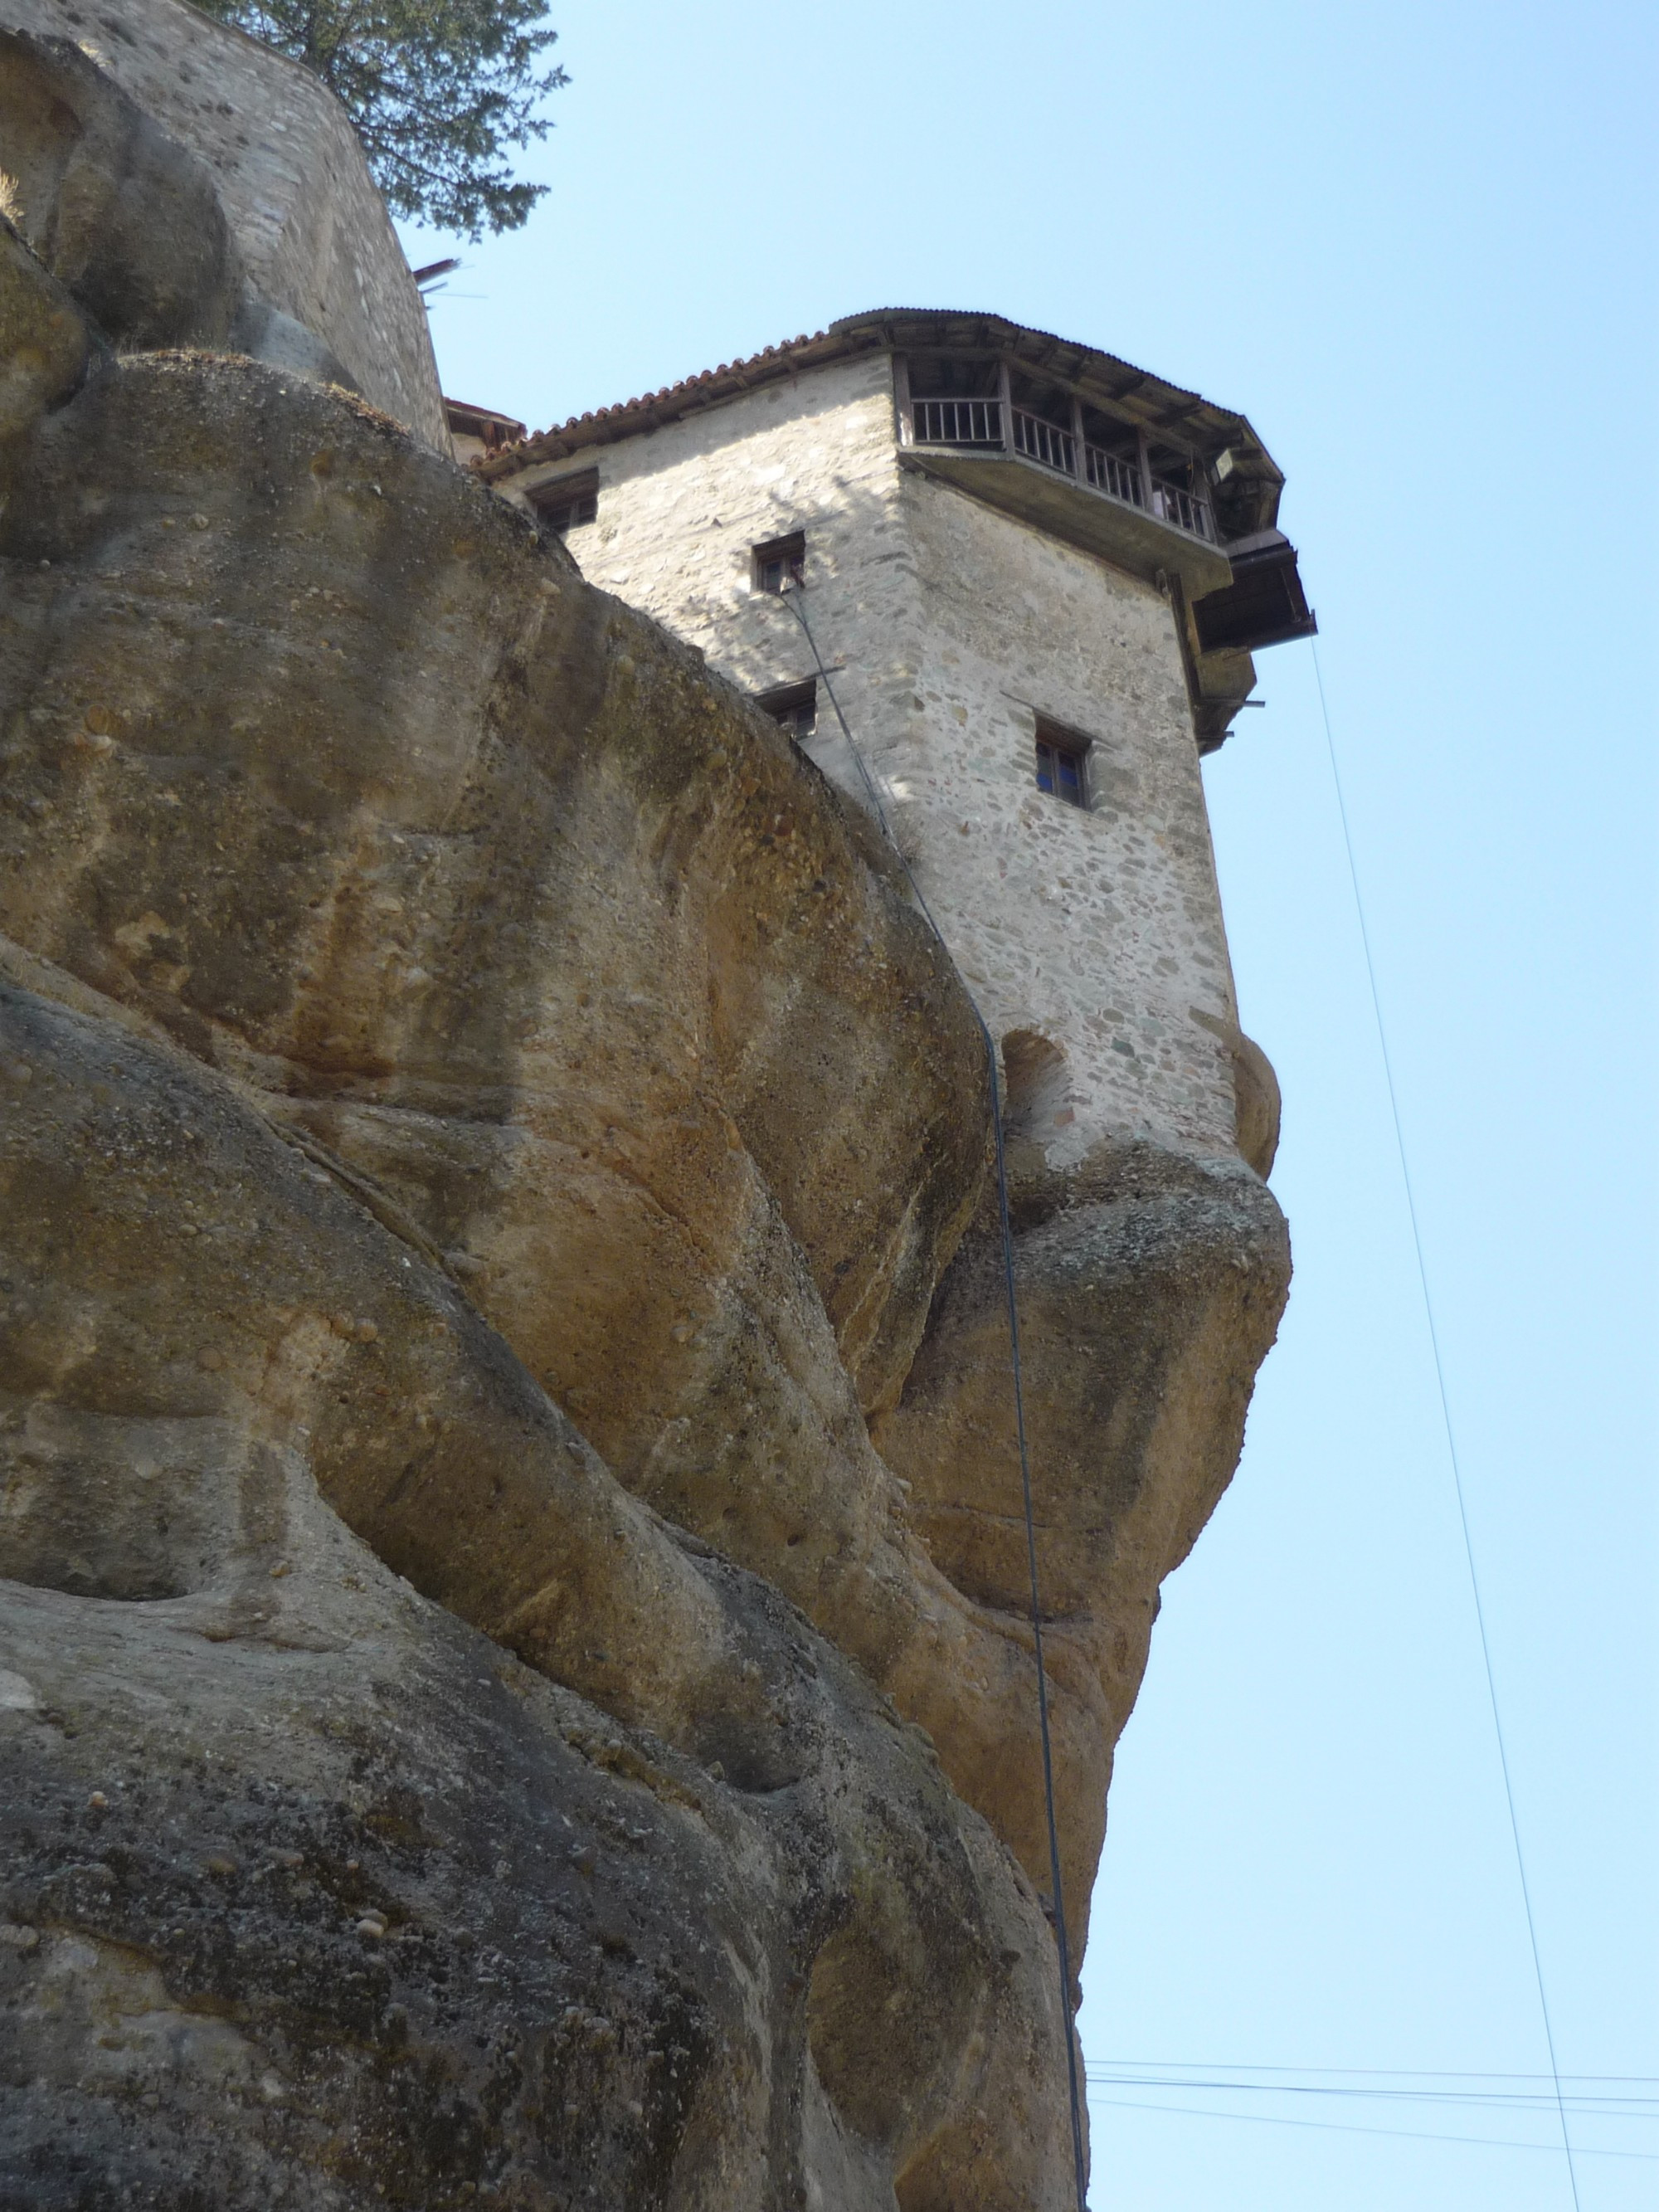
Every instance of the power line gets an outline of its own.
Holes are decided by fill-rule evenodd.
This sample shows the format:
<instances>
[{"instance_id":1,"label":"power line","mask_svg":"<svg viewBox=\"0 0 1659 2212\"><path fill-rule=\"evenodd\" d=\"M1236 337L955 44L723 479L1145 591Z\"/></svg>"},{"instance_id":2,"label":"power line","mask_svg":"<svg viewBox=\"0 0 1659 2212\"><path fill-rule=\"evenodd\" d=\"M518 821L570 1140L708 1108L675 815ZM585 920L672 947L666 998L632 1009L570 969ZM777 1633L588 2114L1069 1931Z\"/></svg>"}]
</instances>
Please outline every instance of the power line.
<instances>
[{"instance_id":1,"label":"power line","mask_svg":"<svg viewBox=\"0 0 1659 2212\"><path fill-rule=\"evenodd\" d=\"M1370 934L1316 641L1311 647L1330 763L1407 1206L1557 2108L1575 2212L1582 2212L1575 2158L1567 2118L1442 1352Z\"/></svg>"},{"instance_id":2,"label":"power line","mask_svg":"<svg viewBox=\"0 0 1659 2212\"><path fill-rule=\"evenodd\" d=\"M1090 2102L1121 2108L1254 2124L1267 2124L1324 2132L1338 2132L1395 2140L1462 2144L1555 2153L1556 2145L1507 2138L1449 2134L1438 2131L1368 2127L1358 2124L1298 2118L1291 2116L1224 2112L1205 2107L1194 2107L1094 2094ZM1659 2163L1659 2154L1584 2147L1580 2154Z\"/></svg>"},{"instance_id":3,"label":"power line","mask_svg":"<svg viewBox=\"0 0 1659 2212\"><path fill-rule=\"evenodd\" d=\"M1115 2072L1092 2064L1085 2068L1091 2084L1274 2096L1469 2106L1528 2112L1553 2109L1554 2098L1549 2090L1511 2090L1473 2087L1437 2088L1364 2086L1293 2080L1270 2081L1242 2078L1207 2077L1200 2073ZM1659 2097L1583 2094L1570 2094L1567 2100L1575 2111L1594 2117L1659 2121ZM1547 2084L1548 2075L1534 2078Z\"/></svg>"},{"instance_id":4,"label":"power line","mask_svg":"<svg viewBox=\"0 0 1659 2212\"><path fill-rule=\"evenodd\" d=\"M1498 2070L1475 2071L1431 2069L1285 2067L1264 2063L1246 2064L1212 2061L1133 2060L1119 2057L1096 2060L1096 2068L1137 2068L1220 2073L1277 2074L1309 2077L1318 2075L1362 2076L1368 2079L1485 2081L1549 2081L1558 2078L1550 2075ZM1559 2076L1563 2082L1609 2082L1659 2087L1659 2076L1592 2074Z\"/></svg>"}]
</instances>

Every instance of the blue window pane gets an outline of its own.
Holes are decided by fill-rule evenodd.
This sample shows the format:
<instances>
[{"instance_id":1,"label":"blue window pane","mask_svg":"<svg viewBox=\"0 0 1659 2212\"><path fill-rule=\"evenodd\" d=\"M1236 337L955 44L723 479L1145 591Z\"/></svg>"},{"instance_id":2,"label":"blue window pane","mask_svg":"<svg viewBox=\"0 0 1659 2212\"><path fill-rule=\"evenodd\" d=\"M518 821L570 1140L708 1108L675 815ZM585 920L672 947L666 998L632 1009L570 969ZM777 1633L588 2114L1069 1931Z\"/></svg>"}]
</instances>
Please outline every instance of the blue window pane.
<instances>
[{"instance_id":1,"label":"blue window pane","mask_svg":"<svg viewBox=\"0 0 1659 2212\"><path fill-rule=\"evenodd\" d=\"M1084 778L1084 764L1081 756L1039 738L1036 745L1036 781L1039 790L1060 798L1065 802L1086 810L1087 801Z\"/></svg>"}]
</instances>

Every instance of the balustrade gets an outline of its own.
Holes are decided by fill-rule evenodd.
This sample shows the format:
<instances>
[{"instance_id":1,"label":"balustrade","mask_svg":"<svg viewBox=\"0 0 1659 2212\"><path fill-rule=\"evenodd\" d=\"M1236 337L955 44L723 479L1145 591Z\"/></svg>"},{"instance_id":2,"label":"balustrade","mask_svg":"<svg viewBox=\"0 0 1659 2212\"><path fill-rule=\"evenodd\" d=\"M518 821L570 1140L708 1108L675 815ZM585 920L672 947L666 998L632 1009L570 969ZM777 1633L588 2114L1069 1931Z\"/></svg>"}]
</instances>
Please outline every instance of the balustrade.
<instances>
[{"instance_id":1,"label":"balustrade","mask_svg":"<svg viewBox=\"0 0 1659 2212\"><path fill-rule=\"evenodd\" d=\"M1084 447L1086 480L1094 488L1125 503L1144 507L1145 501L1139 469L1135 464L1087 443Z\"/></svg>"},{"instance_id":2,"label":"balustrade","mask_svg":"<svg viewBox=\"0 0 1659 2212\"><path fill-rule=\"evenodd\" d=\"M1068 477L1114 501L1151 514L1176 528L1212 544L1216 540L1209 505L1200 494L1160 477L1147 480L1137 463L1076 437L1071 431L1015 405L1008 406L1009 429L1005 436L1002 400L993 398L915 399L912 412L915 444L1008 452Z\"/></svg>"},{"instance_id":3,"label":"balustrade","mask_svg":"<svg viewBox=\"0 0 1659 2212\"><path fill-rule=\"evenodd\" d=\"M1206 540L1213 537L1206 503L1185 489L1163 479L1153 477L1153 512L1181 529Z\"/></svg>"},{"instance_id":4,"label":"balustrade","mask_svg":"<svg viewBox=\"0 0 1659 2212\"><path fill-rule=\"evenodd\" d=\"M1013 448L1018 453L1068 476L1075 476L1074 439L1069 432L1017 407L1011 407Z\"/></svg>"},{"instance_id":5,"label":"balustrade","mask_svg":"<svg viewBox=\"0 0 1659 2212\"><path fill-rule=\"evenodd\" d=\"M961 446L988 445L1000 447L1004 445L1000 401L992 398L923 398L914 402L915 435L917 443Z\"/></svg>"}]
</instances>

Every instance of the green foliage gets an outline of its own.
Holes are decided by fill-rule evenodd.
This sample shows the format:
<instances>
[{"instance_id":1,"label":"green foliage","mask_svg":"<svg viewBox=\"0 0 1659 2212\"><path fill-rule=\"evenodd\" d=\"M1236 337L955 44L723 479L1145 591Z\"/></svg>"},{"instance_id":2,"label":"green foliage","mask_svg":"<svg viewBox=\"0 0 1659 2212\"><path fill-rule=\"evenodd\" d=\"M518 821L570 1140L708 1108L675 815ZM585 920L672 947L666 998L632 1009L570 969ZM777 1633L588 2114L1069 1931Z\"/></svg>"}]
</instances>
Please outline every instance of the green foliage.
<instances>
[{"instance_id":1,"label":"green foliage","mask_svg":"<svg viewBox=\"0 0 1659 2212\"><path fill-rule=\"evenodd\" d=\"M362 141L373 173L393 212L478 239L486 232L519 228L547 188L513 180L501 149L544 137L550 125L535 112L538 100L568 81L561 68L538 69L542 56L557 36L545 23L544 0L195 0L203 9L313 70L343 103Z\"/></svg>"}]
</instances>

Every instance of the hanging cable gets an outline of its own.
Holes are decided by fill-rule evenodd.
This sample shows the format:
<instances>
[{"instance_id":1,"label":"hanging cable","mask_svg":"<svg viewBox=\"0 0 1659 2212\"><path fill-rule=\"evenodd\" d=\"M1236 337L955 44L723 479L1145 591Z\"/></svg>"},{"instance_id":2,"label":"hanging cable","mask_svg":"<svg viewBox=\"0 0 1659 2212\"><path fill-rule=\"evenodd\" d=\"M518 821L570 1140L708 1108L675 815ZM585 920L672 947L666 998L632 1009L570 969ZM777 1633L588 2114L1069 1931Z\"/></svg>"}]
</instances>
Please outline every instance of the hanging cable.
<instances>
[{"instance_id":1,"label":"hanging cable","mask_svg":"<svg viewBox=\"0 0 1659 2212\"><path fill-rule=\"evenodd\" d=\"M1416 1260L1457 1505L1555 2100L1575 2212L1581 2212L1575 2155L1566 2112L1449 1399L1383 1013L1316 642L1312 645L1315 673L1382 1063Z\"/></svg>"},{"instance_id":2,"label":"hanging cable","mask_svg":"<svg viewBox=\"0 0 1659 2212\"><path fill-rule=\"evenodd\" d=\"M1079 2060L1073 2010L1069 1937L1064 1905L1044 1653L1032 1486L1024 1414L1018 1310L1006 1164L999 1058L995 1042L972 993L969 991L890 823L873 776L847 721L799 599L804 586L792 581L781 595L797 620L812 655L816 678L823 686L884 836L897 858L921 912L963 990L981 1036L989 1074L1002 1269L1011 1349L1011 1367L1028 1565L1030 1614L1034 1642L1043 1789L1066 2060L1071 2132L1078 2212L1086 2212L1087 2179Z\"/></svg>"}]
</instances>

